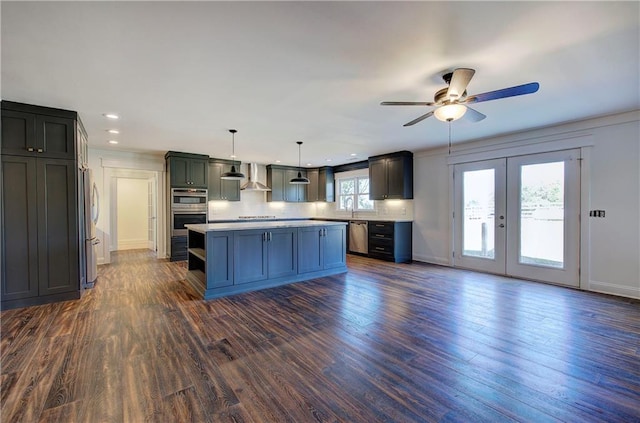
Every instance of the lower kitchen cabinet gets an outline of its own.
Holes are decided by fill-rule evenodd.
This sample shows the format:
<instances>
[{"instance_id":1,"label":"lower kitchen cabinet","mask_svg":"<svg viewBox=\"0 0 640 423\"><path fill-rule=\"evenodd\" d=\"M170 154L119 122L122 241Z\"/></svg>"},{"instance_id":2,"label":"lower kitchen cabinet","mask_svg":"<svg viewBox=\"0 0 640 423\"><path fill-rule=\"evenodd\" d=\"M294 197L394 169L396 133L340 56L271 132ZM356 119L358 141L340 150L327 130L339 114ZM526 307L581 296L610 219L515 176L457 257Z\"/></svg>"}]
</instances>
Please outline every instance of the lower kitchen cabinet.
<instances>
[{"instance_id":1,"label":"lower kitchen cabinet","mask_svg":"<svg viewBox=\"0 0 640 423\"><path fill-rule=\"evenodd\" d=\"M288 227L252 229L209 230L203 231L190 229L188 245L188 268L187 279L205 300L250 291L346 272L346 223L332 223L322 226L314 223L313 225L303 224Z\"/></svg>"},{"instance_id":2,"label":"lower kitchen cabinet","mask_svg":"<svg viewBox=\"0 0 640 423\"><path fill-rule=\"evenodd\" d=\"M299 273L311 272L345 266L346 250L346 226L333 226L331 227L307 227L298 229L298 267Z\"/></svg>"},{"instance_id":3,"label":"lower kitchen cabinet","mask_svg":"<svg viewBox=\"0 0 640 423\"><path fill-rule=\"evenodd\" d=\"M234 239L233 232L216 232L209 236L198 232L190 231L188 238L188 272L198 279L202 284L208 288L219 288L233 285L233 243ZM205 263L209 263L208 268Z\"/></svg>"},{"instance_id":4,"label":"lower kitchen cabinet","mask_svg":"<svg viewBox=\"0 0 640 423\"><path fill-rule=\"evenodd\" d=\"M80 298L80 266L78 196L78 169L75 161L63 159L2 155L2 308L18 307L58 300Z\"/></svg>"},{"instance_id":5,"label":"lower kitchen cabinet","mask_svg":"<svg viewBox=\"0 0 640 423\"><path fill-rule=\"evenodd\" d=\"M297 233L295 227L285 229L278 229L237 231L234 250L235 264L234 268L236 284L248 283L266 279L270 279L293 275L297 274Z\"/></svg>"},{"instance_id":6,"label":"lower kitchen cabinet","mask_svg":"<svg viewBox=\"0 0 640 423\"><path fill-rule=\"evenodd\" d=\"M170 261L181 261L187 259L187 236L172 236L170 244Z\"/></svg>"},{"instance_id":7,"label":"lower kitchen cabinet","mask_svg":"<svg viewBox=\"0 0 640 423\"><path fill-rule=\"evenodd\" d=\"M368 232L369 238L368 255L371 257L396 262L410 262L412 259L412 222L374 221L368 221Z\"/></svg>"}]
</instances>

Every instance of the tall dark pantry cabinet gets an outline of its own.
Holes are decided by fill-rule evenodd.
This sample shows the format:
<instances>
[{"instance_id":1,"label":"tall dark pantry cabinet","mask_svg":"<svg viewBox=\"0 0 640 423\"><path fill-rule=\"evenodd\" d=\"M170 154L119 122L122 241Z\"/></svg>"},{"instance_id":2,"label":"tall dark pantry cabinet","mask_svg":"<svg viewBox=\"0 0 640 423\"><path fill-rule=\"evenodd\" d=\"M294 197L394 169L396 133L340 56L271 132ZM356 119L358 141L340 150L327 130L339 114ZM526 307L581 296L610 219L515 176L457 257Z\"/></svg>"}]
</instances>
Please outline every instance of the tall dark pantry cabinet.
<instances>
[{"instance_id":1,"label":"tall dark pantry cabinet","mask_svg":"<svg viewBox=\"0 0 640 423\"><path fill-rule=\"evenodd\" d=\"M2 121L1 157L2 165L1 221L2 225L1 256L2 260L1 277L1 305L2 309L80 298L84 263L83 214L79 212L83 204L79 187L78 153L83 154L84 145L77 146L81 125L77 113L65 110L2 101L1 109Z\"/></svg>"}]
</instances>

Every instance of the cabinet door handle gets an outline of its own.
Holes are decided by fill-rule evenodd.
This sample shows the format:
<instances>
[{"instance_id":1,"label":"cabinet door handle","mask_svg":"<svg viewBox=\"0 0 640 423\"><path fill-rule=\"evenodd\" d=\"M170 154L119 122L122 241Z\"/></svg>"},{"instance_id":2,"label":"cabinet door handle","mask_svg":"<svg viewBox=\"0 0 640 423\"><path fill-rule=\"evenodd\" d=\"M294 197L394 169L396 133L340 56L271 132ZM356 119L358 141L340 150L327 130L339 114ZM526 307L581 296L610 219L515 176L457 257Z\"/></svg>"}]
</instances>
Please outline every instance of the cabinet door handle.
<instances>
[{"instance_id":1,"label":"cabinet door handle","mask_svg":"<svg viewBox=\"0 0 640 423\"><path fill-rule=\"evenodd\" d=\"M380 224L376 224L376 227L384 227L385 225Z\"/></svg>"},{"instance_id":2,"label":"cabinet door handle","mask_svg":"<svg viewBox=\"0 0 640 423\"><path fill-rule=\"evenodd\" d=\"M269 232L269 242L273 241L272 240L272 232Z\"/></svg>"},{"instance_id":3,"label":"cabinet door handle","mask_svg":"<svg viewBox=\"0 0 640 423\"><path fill-rule=\"evenodd\" d=\"M32 152L34 151L34 148L33 147L29 147L28 146L27 151Z\"/></svg>"},{"instance_id":4,"label":"cabinet door handle","mask_svg":"<svg viewBox=\"0 0 640 423\"><path fill-rule=\"evenodd\" d=\"M384 251L384 248L380 247L375 247L376 250L380 250Z\"/></svg>"},{"instance_id":5,"label":"cabinet door handle","mask_svg":"<svg viewBox=\"0 0 640 423\"><path fill-rule=\"evenodd\" d=\"M41 153L44 151L42 150L44 149L40 148L36 150L38 151L37 152Z\"/></svg>"},{"instance_id":6,"label":"cabinet door handle","mask_svg":"<svg viewBox=\"0 0 640 423\"><path fill-rule=\"evenodd\" d=\"M380 234L376 234L375 236L377 237L384 238L384 235Z\"/></svg>"}]
</instances>

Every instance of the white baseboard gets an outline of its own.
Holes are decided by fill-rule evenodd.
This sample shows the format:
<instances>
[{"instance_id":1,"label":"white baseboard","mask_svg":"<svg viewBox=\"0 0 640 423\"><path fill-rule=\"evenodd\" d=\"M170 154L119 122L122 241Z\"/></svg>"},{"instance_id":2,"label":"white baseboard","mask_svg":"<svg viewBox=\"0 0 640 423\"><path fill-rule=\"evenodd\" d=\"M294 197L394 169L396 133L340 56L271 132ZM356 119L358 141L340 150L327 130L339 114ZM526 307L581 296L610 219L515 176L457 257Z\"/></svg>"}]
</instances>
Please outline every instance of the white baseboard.
<instances>
[{"instance_id":1,"label":"white baseboard","mask_svg":"<svg viewBox=\"0 0 640 423\"><path fill-rule=\"evenodd\" d=\"M427 263L441 265L446 266L450 266L450 264L447 258L445 257L436 257L426 256L418 254L413 254L412 258L413 260Z\"/></svg>"},{"instance_id":2,"label":"white baseboard","mask_svg":"<svg viewBox=\"0 0 640 423\"><path fill-rule=\"evenodd\" d=\"M148 240L144 239L142 240L118 240L118 245L117 249L119 250L142 249L147 249L148 247Z\"/></svg>"},{"instance_id":3,"label":"white baseboard","mask_svg":"<svg viewBox=\"0 0 640 423\"><path fill-rule=\"evenodd\" d=\"M633 287L623 286L615 284L605 282L595 281L591 280L593 281L589 281L589 286L588 290L591 291L608 294L632 298L640 299L640 287Z\"/></svg>"}]
</instances>

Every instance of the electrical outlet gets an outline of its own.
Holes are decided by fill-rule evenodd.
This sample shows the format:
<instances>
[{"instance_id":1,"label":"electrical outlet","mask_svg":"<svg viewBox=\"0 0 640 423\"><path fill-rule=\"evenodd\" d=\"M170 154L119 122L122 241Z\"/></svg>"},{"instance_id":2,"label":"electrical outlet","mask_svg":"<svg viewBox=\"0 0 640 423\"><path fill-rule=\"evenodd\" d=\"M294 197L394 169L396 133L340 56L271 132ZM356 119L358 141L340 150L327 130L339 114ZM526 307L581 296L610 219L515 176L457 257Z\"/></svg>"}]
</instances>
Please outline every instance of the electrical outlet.
<instances>
[{"instance_id":1,"label":"electrical outlet","mask_svg":"<svg viewBox=\"0 0 640 423\"><path fill-rule=\"evenodd\" d=\"M401 211L401 215L406 215L406 208L402 208Z\"/></svg>"}]
</instances>

